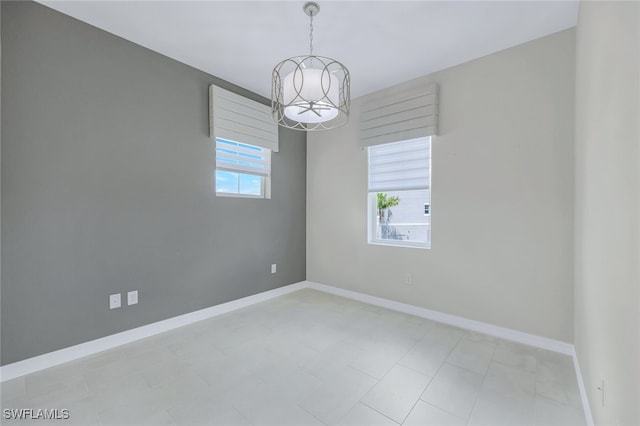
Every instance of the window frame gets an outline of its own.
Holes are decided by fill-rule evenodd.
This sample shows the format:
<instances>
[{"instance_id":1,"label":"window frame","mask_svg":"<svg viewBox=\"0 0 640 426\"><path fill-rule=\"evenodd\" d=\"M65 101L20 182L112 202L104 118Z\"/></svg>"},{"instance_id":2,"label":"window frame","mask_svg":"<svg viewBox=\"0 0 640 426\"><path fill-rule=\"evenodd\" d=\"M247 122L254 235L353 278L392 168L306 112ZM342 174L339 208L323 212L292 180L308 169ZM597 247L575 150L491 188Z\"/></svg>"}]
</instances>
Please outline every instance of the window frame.
<instances>
[{"instance_id":1,"label":"window frame","mask_svg":"<svg viewBox=\"0 0 640 426\"><path fill-rule=\"evenodd\" d=\"M261 178L261 184L260 195L227 192L217 191L216 189L216 196L222 197L237 198L242 198L265 199L270 199L270 194L268 189L267 189L270 185L270 178L263 176L248 174L249 173L230 172L250 176L255 176ZM217 182L217 178L217 176L214 172L214 181ZM217 183L216 184L217 189Z\"/></svg>"},{"instance_id":2,"label":"window frame","mask_svg":"<svg viewBox=\"0 0 640 426\"><path fill-rule=\"evenodd\" d=\"M432 144L433 138L430 136L417 139L428 139L429 157L428 155L429 166L428 181L426 186L422 188L411 188L413 189L398 188L382 190L370 190L369 185L369 178L371 163L371 149L378 145L367 146L367 243L373 245L410 248L430 250L432 246L431 229L432 204L431 195L431 185ZM423 242L408 240L398 240L377 238L378 225L377 216L377 194L381 192L420 191L424 190L429 190L429 199L423 202L429 205L429 215L422 213L422 217L428 218L426 225L427 229L428 240ZM408 142L413 140L412 139L404 141L392 142L388 143ZM379 144L383 146L388 144Z\"/></svg>"},{"instance_id":3,"label":"window frame","mask_svg":"<svg viewBox=\"0 0 640 426\"><path fill-rule=\"evenodd\" d=\"M245 142L216 137L214 138L215 148L215 167L213 177L215 195L221 197L259 199L271 199L271 172L272 150L264 147L250 144ZM268 173L262 174L252 173L246 170L235 169L231 166L222 168L218 168L218 142L219 138L223 143L227 142L259 149L263 157L262 161L268 162ZM218 191L218 180L217 171L223 171L240 175L251 176L260 178L260 193L259 195L240 192L240 184L238 181L238 193L230 192Z\"/></svg>"}]
</instances>

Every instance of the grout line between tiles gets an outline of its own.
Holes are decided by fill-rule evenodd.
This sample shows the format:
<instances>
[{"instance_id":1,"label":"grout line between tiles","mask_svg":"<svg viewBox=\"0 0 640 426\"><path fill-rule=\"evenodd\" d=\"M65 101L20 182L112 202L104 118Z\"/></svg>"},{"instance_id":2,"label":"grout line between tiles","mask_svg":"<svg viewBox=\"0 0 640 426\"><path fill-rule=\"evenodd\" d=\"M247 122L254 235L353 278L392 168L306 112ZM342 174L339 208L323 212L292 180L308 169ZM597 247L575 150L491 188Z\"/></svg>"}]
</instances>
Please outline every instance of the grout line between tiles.
<instances>
[{"instance_id":1,"label":"grout line between tiles","mask_svg":"<svg viewBox=\"0 0 640 426\"><path fill-rule=\"evenodd\" d=\"M402 422L399 423L385 414L373 407L360 400L358 403L360 403L369 408L373 410L386 418L390 420L394 423L400 426L406 419L406 415ZM410 409L409 414L411 411Z\"/></svg>"}]
</instances>

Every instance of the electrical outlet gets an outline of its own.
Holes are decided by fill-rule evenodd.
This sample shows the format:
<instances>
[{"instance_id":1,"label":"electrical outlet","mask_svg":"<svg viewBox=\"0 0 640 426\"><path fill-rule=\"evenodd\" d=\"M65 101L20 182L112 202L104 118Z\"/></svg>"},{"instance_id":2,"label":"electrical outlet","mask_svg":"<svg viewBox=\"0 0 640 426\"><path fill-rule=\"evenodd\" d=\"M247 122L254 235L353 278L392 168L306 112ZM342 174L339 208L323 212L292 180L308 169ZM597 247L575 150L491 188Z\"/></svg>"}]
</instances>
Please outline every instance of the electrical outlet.
<instances>
[{"instance_id":1,"label":"electrical outlet","mask_svg":"<svg viewBox=\"0 0 640 426\"><path fill-rule=\"evenodd\" d=\"M404 278L404 284L408 286L411 286L413 283L412 278L412 274L410 273L405 273Z\"/></svg>"},{"instance_id":2,"label":"electrical outlet","mask_svg":"<svg viewBox=\"0 0 640 426\"><path fill-rule=\"evenodd\" d=\"M271 273L274 274L277 272L277 265L275 264L271 264Z\"/></svg>"},{"instance_id":3,"label":"electrical outlet","mask_svg":"<svg viewBox=\"0 0 640 426\"><path fill-rule=\"evenodd\" d=\"M127 293L127 304L129 305L133 305L138 304L138 292L137 290L135 291L131 291Z\"/></svg>"},{"instance_id":4,"label":"electrical outlet","mask_svg":"<svg viewBox=\"0 0 640 426\"><path fill-rule=\"evenodd\" d=\"M113 294L109 296L109 309L115 309L121 307L121 294L119 293L117 294Z\"/></svg>"}]
</instances>

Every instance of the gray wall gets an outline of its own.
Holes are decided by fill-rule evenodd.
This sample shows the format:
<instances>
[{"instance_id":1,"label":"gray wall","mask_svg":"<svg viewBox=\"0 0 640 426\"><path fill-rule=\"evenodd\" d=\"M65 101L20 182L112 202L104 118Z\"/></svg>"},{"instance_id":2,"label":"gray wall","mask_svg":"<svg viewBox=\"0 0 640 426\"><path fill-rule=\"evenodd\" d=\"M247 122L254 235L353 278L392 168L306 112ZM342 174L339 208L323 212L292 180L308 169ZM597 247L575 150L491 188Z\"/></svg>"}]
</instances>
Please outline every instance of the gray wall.
<instances>
[{"instance_id":1,"label":"gray wall","mask_svg":"<svg viewBox=\"0 0 640 426\"><path fill-rule=\"evenodd\" d=\"M431 250L368 245L366 228L367 156L358 146L360 100L353 101L351 121L333 133L312 133L308 137L307 279L568 342L573 340L573 127L574 99L574 30L567 30L417 79L418 83L438 82L440 86L440 134L432 141L432 177ZM405 273L413 273L413 286L403 285Z\"/></svg>"},{"instance_id":2,"label":"gray wall","mask_svg":"<svg viewBox=\"0 0 640 426\"><path fill-rule=\"evenodd\" d=\"M273 155L272 199L268 200L216 198L213 183L215 148L208 136L208 85L213 83L258 100L254 95L187 66L32 2L2 2L2 256L1 363L5 364L305 279L305 215L306 143L304 133L280 130L280 152ZM140 291L140 304L109 311L108 294L133 290ZM270 263L278 263L278 274L270 274Z\"/></svg>"},{"instance_id":3,"label":"gray wall","mask_svg":"<svg viewBox=\"0 0 640 426\"><path fill-rule=\"evenodd\" d=\"M577 43L576 66L576 125L575 184L576 194L575 217L576 282L575 295L575 346L591 408L596 424L630 426L640 424L640 160L640 2L596 2L582 1L580 5L576 38ZM603 379L605 383L604 405L598 388Z\"/></svg>"}]
</instances>

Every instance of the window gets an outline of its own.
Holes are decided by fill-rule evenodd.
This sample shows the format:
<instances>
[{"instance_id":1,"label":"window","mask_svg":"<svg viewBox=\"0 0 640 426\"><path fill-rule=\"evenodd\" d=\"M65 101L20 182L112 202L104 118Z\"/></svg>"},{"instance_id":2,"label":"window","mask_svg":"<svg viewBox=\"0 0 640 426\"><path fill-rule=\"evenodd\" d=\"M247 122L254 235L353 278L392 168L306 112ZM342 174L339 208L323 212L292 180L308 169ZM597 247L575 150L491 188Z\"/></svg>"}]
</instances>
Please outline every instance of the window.
<instances>
[{"instance_id":1,"label":"window","mask_svg":"<svg viewBox=\"0 0 640 426\"><path fill-rule=\"evenodd\" d=\"M270 184L271 150L256 146L228 140L216 137L216 170L215 175L216 195L264 198L270 198Z\"/></svg>"},{"instance_id":2,"label":"window","mask_svg":"<svg viewBox=\"0 0 640 426\"><path fill-rule=\"evenodd\" d=\"M213 85L209 86L209 118L210 136L215 142L216 161L215 174L215 188L217 196L256 198L267 199L271 197L271 154L279 151L278 127L272 118L270 107Z\"/></svg>"},{"instance_id":3,"label":"window","mask_svg":"<svg viewBox=\"0 0 640 426\"><path fill-rule=\"evenodd\" d=\"M431 248L431 217L430 213L431 205L430 175L431 161L431 141L430 137L405 141L368 146L368 203L369 243L409 247Z\"/></svg>"}]
</instances>

